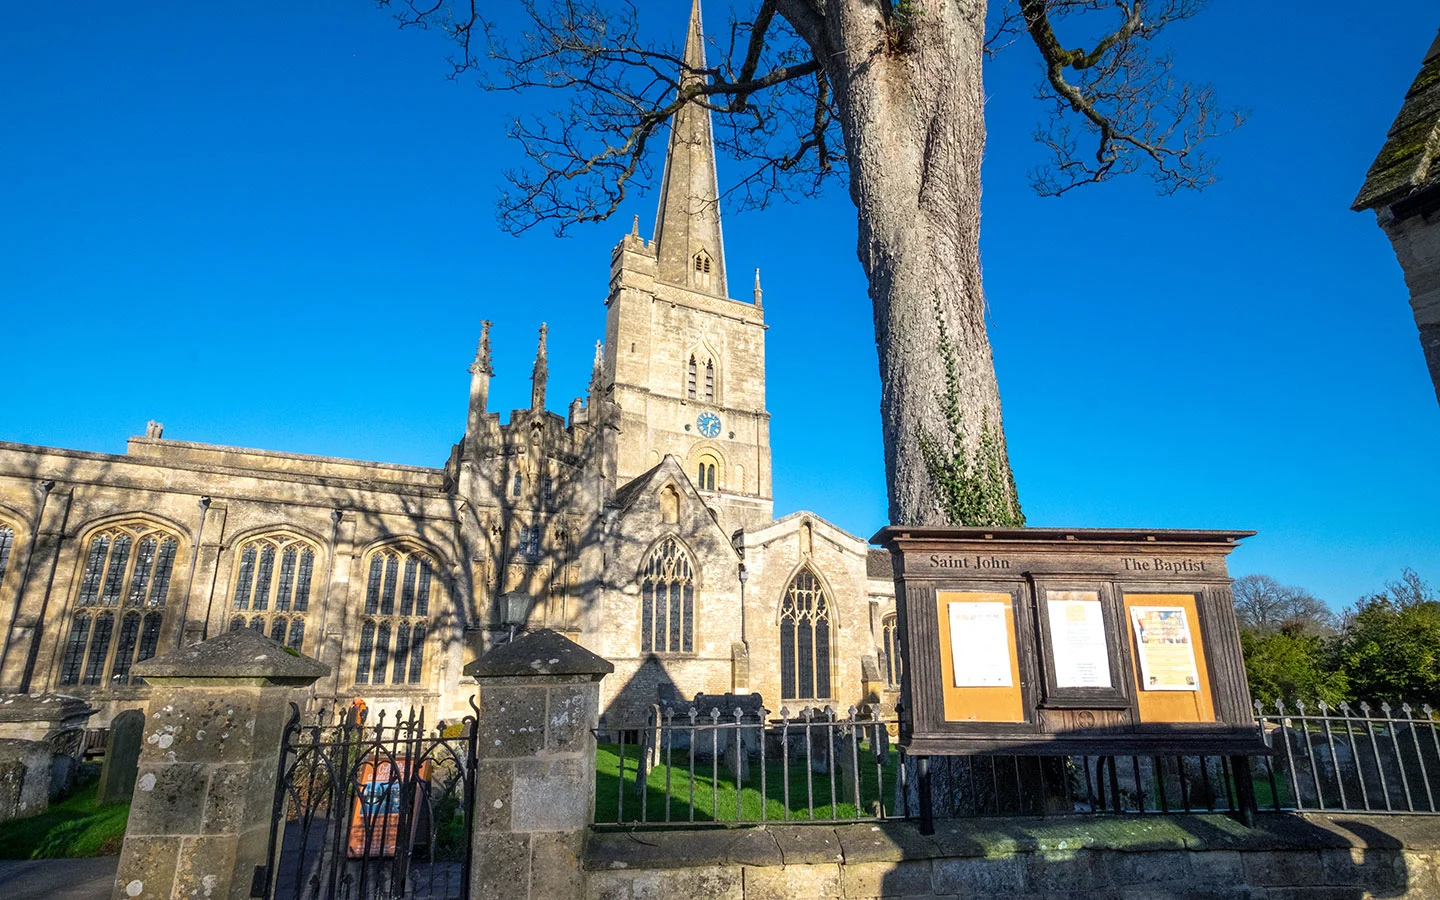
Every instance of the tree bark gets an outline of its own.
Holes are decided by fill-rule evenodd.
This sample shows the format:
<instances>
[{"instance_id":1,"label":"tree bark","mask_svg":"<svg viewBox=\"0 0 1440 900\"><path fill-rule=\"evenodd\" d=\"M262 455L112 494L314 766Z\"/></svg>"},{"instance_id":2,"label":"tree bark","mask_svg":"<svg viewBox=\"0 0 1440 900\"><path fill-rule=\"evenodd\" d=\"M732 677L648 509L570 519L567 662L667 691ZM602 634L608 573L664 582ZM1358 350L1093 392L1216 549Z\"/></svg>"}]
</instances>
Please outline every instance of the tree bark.
<instances>
[{"instance_id":1,"label":"tree bark","mask_svg":"<svg viewBox=\"0 0 1440 900\"><path fill-rule=\"evenodd\" d=\"M899 4L889 16L876 0L820 0L823 19L793 23L812 45L831 82L849 159L850 187L859 222L858 255L870 282L882 387L881 409L891 524L1023 525L1006 451L997 382L987 333L979 257L980 177L985 135L982 72L985 0L928 0Z\"/></svg>"}]
</instances>

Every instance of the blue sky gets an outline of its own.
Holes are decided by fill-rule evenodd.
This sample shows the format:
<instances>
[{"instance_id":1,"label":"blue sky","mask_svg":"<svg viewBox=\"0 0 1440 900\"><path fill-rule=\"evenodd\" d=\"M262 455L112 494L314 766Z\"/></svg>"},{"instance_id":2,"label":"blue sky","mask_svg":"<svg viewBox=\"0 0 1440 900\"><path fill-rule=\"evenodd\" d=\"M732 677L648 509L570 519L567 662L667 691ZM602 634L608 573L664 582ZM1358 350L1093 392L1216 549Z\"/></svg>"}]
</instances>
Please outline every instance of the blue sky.
<instances>
[{"instance_id":1,"label":"blue sky","mask_svg":"<svg viewBox=\"0 0 1440 900\"><path fill-rule=\"evenodd\" d=\"M227 6L173 2L11 8L0 38L0 317L9 390L0 411L0 439L118 453L154 417L171 438L436 466L463 432L469 363L481 317L495 321L496 371L491 408L525 406L538 322L551 324L551 408L584 391L593 342L602 335L609 251L637 213L647 234L654 221L654 193L633 200L616 219L558 240L542 230L516 239L497 229L492 208L503 170L520 160L502 133L507 116L542 109L547 97L492 94L444 79L446 46L437 34L398 32L388 14L363 2L260 3ZM1439 23L1433 2L1388 2L1383 16L1353 2L1255 3L1215 0L1203 16L1172 31L1179 70L1214 82L1224 101L1252 111L1245 128L1215 144L1222 182L1201 194L1159 199L1143 178L1039 199L1024 178L1041 154L1029 135L1041 112L1030 98L1038 73L1034 50L1018 43L990 64L982 251L1007 432L1025 511L1032 525L1234 528L1260 532L1232 557L1233 573L1266 572L1342 606L1411 566L1440 583L1440 412L1426 374L1398 263L1372 216L1347 210ZM820 200L726 217L727 260L740 296L754 267L764 272L777 513L806 507L865 537L886 516L873 333L849 196L834 189ZM689 2L641 3L657 33L681 34ZM709 0L707 20L724 22L725 4Z\"/></svg>"}]
</instances>

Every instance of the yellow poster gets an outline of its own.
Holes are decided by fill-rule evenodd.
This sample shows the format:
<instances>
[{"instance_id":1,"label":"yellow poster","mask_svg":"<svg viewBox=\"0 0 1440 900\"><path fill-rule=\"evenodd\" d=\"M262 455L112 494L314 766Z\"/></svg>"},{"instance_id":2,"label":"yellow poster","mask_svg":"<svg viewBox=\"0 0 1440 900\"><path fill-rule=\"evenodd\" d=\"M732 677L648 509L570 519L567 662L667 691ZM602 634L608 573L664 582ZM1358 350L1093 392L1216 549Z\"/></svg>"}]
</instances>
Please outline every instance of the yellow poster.
<instances>
[{"instance_id":1,"label":"yellow poster","mask_svg":"<svg viewBox=\"0 0 1440 900\"><path fill-rule=\"evenodd\" d=\"M1141 689L1151 691L1199 691L1200 687L1190 628L1185 609L1181 607L1131 606L1130 610L1138 651L1141 674Z\"/></svg>"}]
</instances>

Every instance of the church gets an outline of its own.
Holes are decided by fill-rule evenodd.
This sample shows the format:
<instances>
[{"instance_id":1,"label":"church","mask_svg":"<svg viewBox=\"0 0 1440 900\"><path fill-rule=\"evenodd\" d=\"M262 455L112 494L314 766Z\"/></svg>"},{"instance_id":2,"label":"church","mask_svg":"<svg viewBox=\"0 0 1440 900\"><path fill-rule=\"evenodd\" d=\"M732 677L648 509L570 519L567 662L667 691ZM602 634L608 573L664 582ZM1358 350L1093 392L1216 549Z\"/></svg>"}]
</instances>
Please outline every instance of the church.
<instances>
[{"instance_id":1,"label":"church","mask_svg":"<svg viewBox=\"0 0 1440 900\"><path fill-rule=\"evenodd\" d=\"M83 698L100 711L92 725L145 703L148 687L130 673L136 662L233 629L253 628L330 667L314 690L316 703L343 705L362 697L372 710L425 706L431 720L466 715L475 689L463 666L519 629L553 628L613 662L616 671L601 684L605 727L639 729L655 702L700 694L759 693L770 710L894 702L899 693L890 556L808 511L774 516L765 371L765 320L758 277L750 299L730 297L709 111L688 105L672 122L653 239L641 238L638 224L612 250L605 330L585 393L560 416L548 408L546 327L540 326L529 407L501 414L488 408L491 329L482 322L462 436L439 468L417 467L169 440L154 422L119 455L0 442L0 692L55 692ZM692 15L684 54L693 68L705 65L698 9Z\"/></svg>"}]
</instances>

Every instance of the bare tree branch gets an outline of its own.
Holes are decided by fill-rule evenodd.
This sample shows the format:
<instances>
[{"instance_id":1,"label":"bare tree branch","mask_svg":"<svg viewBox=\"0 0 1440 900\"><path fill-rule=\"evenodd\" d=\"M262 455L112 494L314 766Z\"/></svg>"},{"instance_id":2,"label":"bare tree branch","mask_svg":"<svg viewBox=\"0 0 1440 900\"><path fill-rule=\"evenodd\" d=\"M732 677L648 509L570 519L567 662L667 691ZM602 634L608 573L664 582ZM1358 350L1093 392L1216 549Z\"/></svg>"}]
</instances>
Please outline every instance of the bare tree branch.
<instances>
[{"instance_id":1,"label":"bare tree branch","mask_svg":"<svg viewBox=\"0 0 1440 900\"><path fill-rule=\"evenodd\" d=\"M1245 118L1239 111L1220 111L1213 88L1176 79L1169 54L1150 55L1148 43L1168 24L1190 18L1202 9L1203 0L1094 0L1018 0L1025 28L1042 56L1046 79L1037 96L1051 105L1048 120L1034 133L1037 140L1050 151L1051 162L1031 173L1032 184L1041 195L1059 195L1083 184L1099 182L1146 167L1162 195L1184 188L1202 189L1215 181L1214 162L1200 147L1205 140L1236 128ZM1066 17L1107 11L1119 18L1117 24L1089 48L1065 49L1053 25ZM1081 131L1094 141L1093 160L1083 155L1071 123L1076 121Z\"/></svg>"}]
</instances>

